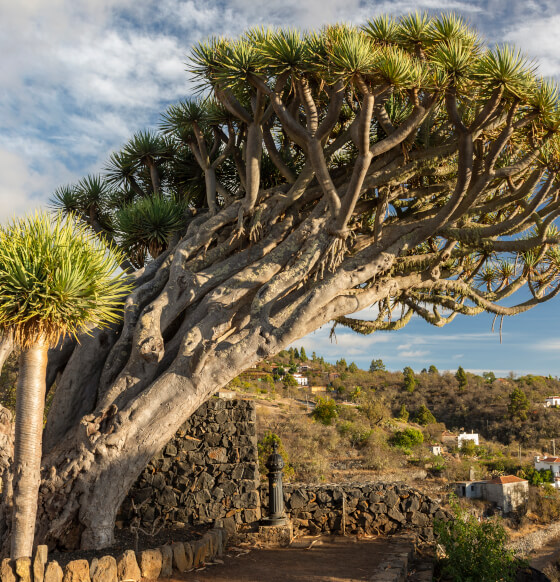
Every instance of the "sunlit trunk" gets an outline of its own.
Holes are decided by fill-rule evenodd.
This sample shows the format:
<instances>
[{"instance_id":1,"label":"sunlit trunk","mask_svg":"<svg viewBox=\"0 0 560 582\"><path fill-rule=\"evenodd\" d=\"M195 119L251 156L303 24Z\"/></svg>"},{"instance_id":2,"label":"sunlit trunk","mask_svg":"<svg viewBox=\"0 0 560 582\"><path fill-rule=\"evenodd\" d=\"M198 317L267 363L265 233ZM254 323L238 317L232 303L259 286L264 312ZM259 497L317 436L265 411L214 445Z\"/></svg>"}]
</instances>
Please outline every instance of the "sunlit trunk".
<instances>
[{"instance_id":1,"label":"sunlit trunk","mask_svg":"<svg viewBox=\"0 0 560 582\"><path fill-rule=\"evenodd\" d=\"M22 557L31 557L32 553L40 476L44 404L45 398L45 385L48 345L43 339L36 344L22 351L20 358L20 371L17 384L14 459L14 506L12 520L11 558L15 559Z\"/></svg>"},{"instance_id":2,"label":"sunlit trunk","mask_svg":"<svg viewBox=\"0 0 560 582\"><path fill-rule=\"evenodd\" d=\"M0 374L7 359L13 351L13 342L10 336L5 336L0 339Z\"/></svg>"}]
</instances>

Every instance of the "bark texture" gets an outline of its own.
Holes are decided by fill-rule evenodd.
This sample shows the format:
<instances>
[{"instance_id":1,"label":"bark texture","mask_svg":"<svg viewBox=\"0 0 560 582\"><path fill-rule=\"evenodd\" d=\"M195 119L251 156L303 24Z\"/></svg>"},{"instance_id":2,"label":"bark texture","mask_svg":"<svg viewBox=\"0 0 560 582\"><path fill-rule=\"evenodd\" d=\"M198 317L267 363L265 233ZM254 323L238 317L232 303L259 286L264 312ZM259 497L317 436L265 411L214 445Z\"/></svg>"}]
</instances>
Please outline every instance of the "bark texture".
<instances>
[{"instance_id":1,"label":"bark texture","mask_svg":"<svg viewBox=\"0 0 560 582\"><path fill-rule=\"evenodd\" d=\"M16 397L17 406L16 411L14 454L14 471L13 480L14 500L12 522L11 558L15 560L22 557L31 557L32 555L37 507L36 503L39 486L42 451L42 434L45 393L45 382L48 346L45 341L41 341L35 346L22 350Z\"/></svg>"}]
</instances>

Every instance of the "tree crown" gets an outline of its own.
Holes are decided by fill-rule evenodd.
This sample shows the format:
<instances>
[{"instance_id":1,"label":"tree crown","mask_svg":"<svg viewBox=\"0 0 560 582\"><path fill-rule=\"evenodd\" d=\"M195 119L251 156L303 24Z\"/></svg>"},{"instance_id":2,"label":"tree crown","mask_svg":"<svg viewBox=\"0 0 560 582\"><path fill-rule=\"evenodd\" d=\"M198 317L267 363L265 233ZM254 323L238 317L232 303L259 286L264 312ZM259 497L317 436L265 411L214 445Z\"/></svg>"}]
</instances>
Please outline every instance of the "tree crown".
<instances>
[{"instance_id":1,"label":"tree crown","mask_svg":"<svg viewBox=\"0 0 560 582\"><path fill-rule=\"evenodd\" d=\"M120 318L123 301L127 288L123 281L124 275L117 272L120 257L117 252L109 250L88 230L60 217L53 219L45 214L38 214L14 221L0 229L0 326L4 333L12 334L15 341L23 347L34 344L41 337L53 346L63 333L75 335L89 325L103 326L116 321Z\"/></svg>"}]
</instances>

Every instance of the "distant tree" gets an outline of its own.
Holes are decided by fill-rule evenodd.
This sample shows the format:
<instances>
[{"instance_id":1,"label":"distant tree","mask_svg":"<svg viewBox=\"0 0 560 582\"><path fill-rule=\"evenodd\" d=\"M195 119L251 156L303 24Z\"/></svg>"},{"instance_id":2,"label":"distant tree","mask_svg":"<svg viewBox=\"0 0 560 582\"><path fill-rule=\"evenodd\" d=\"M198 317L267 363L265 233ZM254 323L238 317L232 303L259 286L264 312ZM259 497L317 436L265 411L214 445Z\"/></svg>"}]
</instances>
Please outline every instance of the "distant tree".
<instances>
[{"instance_id":1,"label":"distant tree","mask_svg":"<svg viewBox=\"0 0 560 582\"><path fill-rule=\"evenodd\" d=\"M415 391L416 385L416 380L413 369L407 366L403 369L404 379L404 387L407 391L411 393Z\"/></svg>"},{"instance_id":2,"label":"distant tree","mask_svg":"<svg viewBox=\"0 0 560 582\"><path fill-rule=\"evenodd\" d=\"M348 371L351 373L355 373L358 371L358 367L355 362L351 362L349 366L348 367Z\"/></svg>"},{"instance_id":3,"label":"distant tree","mask_svg":"<svg viewBox=\"0 0 560 582\"><path fill-rule=\"evenodd\" d=\"M434 365L430 365L428 369L428 372L431 374L439 374L439 372L436 366Z\"/></svg>"},{"instance_id":4,"label":"distant tree","mask_svg":"<svg viewBox=\"0 0 560 582\"><path fill-rule=\"evenodd\" d=\"M386 371L386 369L385 365L382 360L383 359L373 359L371 362L369 370L370 372L385 371Z\"/></svg>"},{"instance_id":5,"label":"distant tree","mask_svg":"<svg viewBox=\"0 0 560 582\"><path fill-rule=\"evenodd\" d=\"M397 418L403 421L403 422L407 422L409 418L409 412L406 407L404 403L401 406L399 413Z\"/></svg>"},{"instance_id":6,"label":"distant tree","mask_svg":"<svg viewBox=\"0 0 560 582\"><path fill-rule=\"evenodd\" d=\"M483 372L482 375L482 376L489 385L493 384L493 383L496 379L495 374L491 371L487 372Z\"/></svg>"},{"instance_id":7,"label":"distant tree","mask_svg":"<svg viewBox=\"0 0 560 582\"><path fill-rule=\"evenodd\" d=\"M520 387L515 387L509 396L510 401L508 405L508 412L511 419L517 419L523 421L527 420L527 413L530 407L529 401L524 391Z\"/></svg>"},{"instance_id":8,"label":"distant tree","mask_svg":"<svg viewBox=\"0 0 560 582\"><path fill-rule=\"evenodd\" d=\"M348 370L348 365L345 359L343 358L342 358L336 362L336 367L339 372L344 372Z\"/></svg>"},{"instance_id":9,"label":"distant tree","mask_svg":"<svg viewBox=\"0 0 560 582\"><path fill-rule=\"evenodd\" d=\"M362 392L362 388L359 386L355 386L352 391L351 390L350 396L353 401L357 401L360 396Z\"/></svg>"},{"instance_id":10,"label":"distant tree","mask_svg":"<svg viewBox=\"0 0 560 582\"><path fill-rule=\"evenodd\" d=\"M385 419L390 417L390 411L380 399L364 396L363 396L358 410L367 417L371 424L378 425Z\"/></svg>"},{"instance_id":11,"label":"distant tree","mask_svg":"<svg viewBox=\"0 0 560 582\"><path fill-rule=\"evenodd\" d=\"M471 457L475 455L477 451L477 447L475 441L471 439L465 439L467 440L463 440L460 449L461 454L462 454L466 456L471 456Z\"/></svg>"},{"instance_id":12,"label":"distant tree","mask_svg":"<svg viewBox=\"0 0 560 582\"><path fill-rule=\"evenodd\" d=\"M300 355L299 353L300 361L304 362L308 361L308 358L305 351L305 348L302 346L300 350Z\"/></svg>"},{"instance_id":13,"label":"distant tree","mask_svg":"<svg viewBox=\"0 0 560 582\"><path fill-rule=\"evenodd\" d=\"M313 418L323 424L328 425L332 424L332 422L338 415L338 408L334 400L330 398L318 398L316 406L312 414Z\"/></svg>"},{"instance_id":14,"label":"distant tree","mask_svg":"<svg viewBox=\"0 0 560 582\"><path fill-rule=\"evenodd\" d=\"M421 373L422 374L423 374L427 373L427 369L426 368L422 368Z\"/></svg>"},{"instance_id":15,"label":"distant tree","mask_svg":"<svg viewBox=\"0 0 560 582\"><path fill-rule=\"evenodd\" d=\"M300 358L299 352L298 351L296 347L294 350L294 356L293 354L294 360L299 360Z\"/></svg>"},{"instance_id":16,"label":"distant tree","mask_svg":"<svg viewBox=\"0 0 560 582\"><path fill-rule=\"evenodd\" d=\"M312 361L316 361L317 358L316 353L314 350L312 353Z\"/></svg>"},{"instance_id":17,"label":"distant tree","mask_svg":"<svg viewBox=\"0 0 560 582\"><path fill-rule=\"evenodd\" d=\"M455 375L455 377L457 380L459 384L459 389L462 390L467 386L468 380L467 375L464 369L460 366L459 367Z\"/></svg>"},{"instance_id":18,"label":"distant tree","mask_svg":"<svg viewBox=\"0 0 560 582\"><path fill-rule=\"evenodd\" d=\"M424 403L419 409L416 415L415 420L417 423L424 426L430 424L434 424L437 422L436 419Z\"/></svg>"},{"instance_id":19,"label":"distant tree","mask_svg":"<svg viewBox=\"0 0 560 582\"><path fill-rule=\"evenodd\" d=\"M283 379L283 384L287 387L297 387L298 383L295 377L291 374L286 374Z\"/></svg>"},{"instance_id":20,"label":"distant tree","mask_svg":"<svg viewBox=\"0 0 560 582\"><path fill-rule=\"evenodd\" d=\"M424 439L422 432L420 430L413 428L408 428L403 431L397 431L390 439L390 443L393 445L406 450L410 450L410 448L416 445L423 443Z\"/></svg>"}]
</instances>

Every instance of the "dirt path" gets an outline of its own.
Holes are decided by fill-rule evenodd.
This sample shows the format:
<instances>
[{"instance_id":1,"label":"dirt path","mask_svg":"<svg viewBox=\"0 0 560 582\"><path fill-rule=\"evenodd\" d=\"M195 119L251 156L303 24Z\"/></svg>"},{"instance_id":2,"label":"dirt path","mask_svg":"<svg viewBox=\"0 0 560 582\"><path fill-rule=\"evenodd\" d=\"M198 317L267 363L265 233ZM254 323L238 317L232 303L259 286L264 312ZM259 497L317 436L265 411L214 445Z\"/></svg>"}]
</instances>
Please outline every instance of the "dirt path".
<instances>
[{"instance_id":1,"label":"dirt path","mask_svg":"<svg viewBox=\"0 0 560 582\"><path fill-rule=\"evenodd\" d=\"M557 562L560 557L560 538L556 537L540 548L534 551L530 559L530 565L535 568L542 571L548 564Z\"/></svg>"},{"instance_id":2,"label":"dirt path","mask_svg":"<svg viewBox=\"0 0 560 582\"><path fill-rule=\"evenodd\" d=\"M390 553L399 551L399 546L389 544L387 539L356 540L355 538L326 537L318 540L308 550L309 543L299 545L305 547L277 549L254 549L245 554L230 548L223 564L207 566L204 570L194 571L175 578L173 582L354 582L370 580L376 567Z\"/></svg>"}]
</instances>

